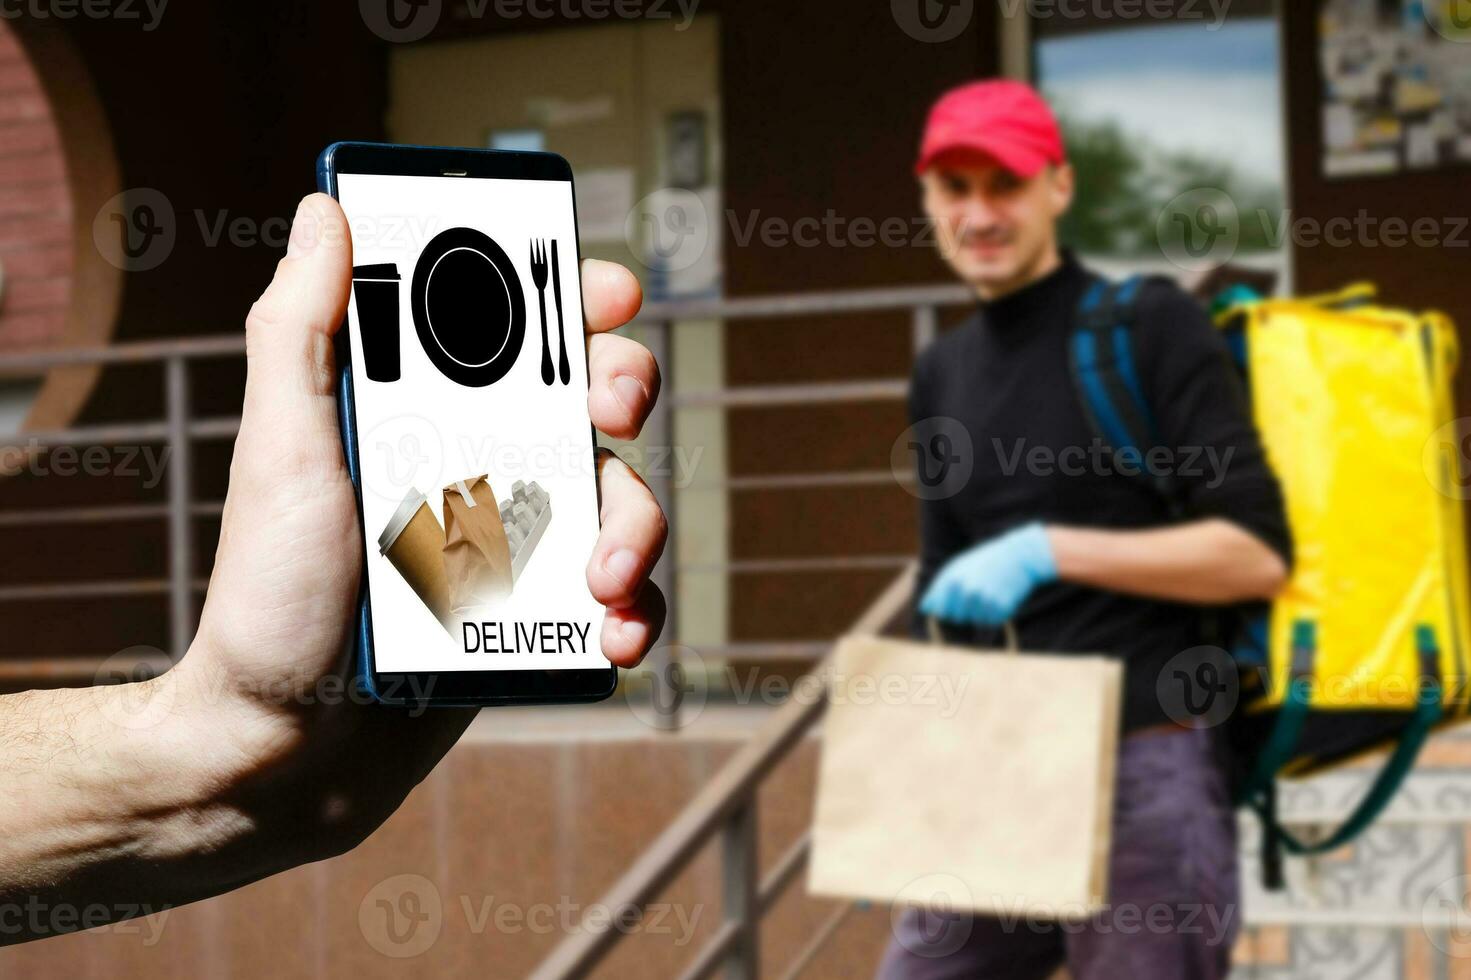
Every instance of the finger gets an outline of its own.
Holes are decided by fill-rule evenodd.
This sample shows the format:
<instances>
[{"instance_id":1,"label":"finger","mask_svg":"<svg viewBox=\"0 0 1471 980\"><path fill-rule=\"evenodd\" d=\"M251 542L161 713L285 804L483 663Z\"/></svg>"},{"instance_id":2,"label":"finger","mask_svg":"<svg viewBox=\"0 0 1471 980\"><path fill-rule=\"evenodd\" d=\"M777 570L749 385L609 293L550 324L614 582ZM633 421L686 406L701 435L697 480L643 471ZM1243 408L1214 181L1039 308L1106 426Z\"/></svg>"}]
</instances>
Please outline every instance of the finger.
<instances>
[{"instance_id":1,"label":"finger","mask_svg":"<svg viewBox=\"0 0 1471 980\"><path fill-rule=\"evenodd\" d=\"M295 218L287 254L278 265L274 279L250 310L246 323L247 381L235 458L244 485L257 486L256 480L274 481L331 476L343 468L333 387L334 370L333 337L345 314L351 285L351 244L344 215L334 199L316 193L301 201Z\"/></svg>"},{"instance_id":2,"label":"finger","mask_svg":"<svg viewBox=\"0 0 1471 980\"><path fill-rule=\"evenodd\" d=\"M637 437L658 396L661 383L659 368L652 354L642 345L626 337L608 334L591 337L589 345L590 384L588 402L592 423L601 431L617 439L631 440Z\"/></svg>"},{"instance_id":3,"label":"finger","mask_svg":"<svg viewBox=\"0 0 1471 980\"><path fill-rule=\"evenodd\" d=\"M970 595L957 586L953 586L947 591L946 606L946 618L954 622L960 623L969 622L970 602Z\"/></svg>"},{"instance_id":4,"label":"finger","mask_svg":"<svg viewBox=\"0 0 1471 980\"><path fill-rule=\"evenodd\" d=\"M585 325L588 333L595 334L610 331L631 321L641 307L642 291L639 282L629 270L619 264L588 258L582 265L582 282Z\"/></svg>"},{"instance_id":5,"label":"finger","mask_svg":"<svg viewBox=\"0 0 1471 980\"><path fill-rule=\"evenodd\" d=\"M929 615L952 621L958 610L958 603L962 593L953 575L947 575L943 570L932 582L921 602L921 610Z\"/></svg>"},{"instance_id":6,"label":"finger","mask_svg":"<svg viewBox=\"0 0 1471 980\"><path fill-rule=\"evenodd\" d=\"M929 616L939 616L944 608L941 599L941 594L939 590L939 581L931 584L921 599L919 605L919 609L922 614Z\"/></svg>"},{"instance_id":7,"label":"finger","mask_svg":"<svg viewBox=\"0 0 1471 980\"><path fill-rule=\"evenodd\" d=\"M953 621L962 623L967 622L972 622L975 611L975 597L971 592L955 584L951 589L948 607L948 613Z\"/></svg>"},{"instance_id":8,"label":"finger","mask_svg":"<svg viewBox=\"0 0 1471 980\"><path fill-rule=\"evenodd\" d=\"M1001 610L998 604L988 597L982 594L977 594L970 600L969 617L972 621L989 626L998 625L1005 617L1001 615Z\"/></svg>"},{"instance_id":9,"label":"finger","mask_svg":"<svg viewBox=\"0 0 1471 980\"><path fill-rule=\"evenodd\" d=\"M599 454L602 502L602 529L587 568L587 580L591 593L603 605L618 609L633 607L664 546L667 534L667 522L660 506L647 486L622 460L604 451Z\"/></svg>"},{"instance_id":10,"label":"finger","mask_svg":"<svg viewBox=\"0 0 1471 980\"><path fill-rule=\"evenodd\" d=\"M644 588L633 606L622 609L607 609L601 633L602 652L616 666L627 668L636 666L657 641L661 633L666 619L667 605L665 596L656 584L649 583Z\"/></svg>"},{"instance_id":11,"label":"finger","mask_svg":"<svg viewBox=\"0 0 1471 980\"><path fill-rule=\"evenodd\" d=\"M346 220L336 200L318 192L301 201L294 219L287 253L277 266L275 277L251 309L245 325L249 374L247 394L270 399L273 405L287 400L293 410L311 396L332 395L331 341L346 311L351 283L352 250Z\"/></svg>"}]
</instances>

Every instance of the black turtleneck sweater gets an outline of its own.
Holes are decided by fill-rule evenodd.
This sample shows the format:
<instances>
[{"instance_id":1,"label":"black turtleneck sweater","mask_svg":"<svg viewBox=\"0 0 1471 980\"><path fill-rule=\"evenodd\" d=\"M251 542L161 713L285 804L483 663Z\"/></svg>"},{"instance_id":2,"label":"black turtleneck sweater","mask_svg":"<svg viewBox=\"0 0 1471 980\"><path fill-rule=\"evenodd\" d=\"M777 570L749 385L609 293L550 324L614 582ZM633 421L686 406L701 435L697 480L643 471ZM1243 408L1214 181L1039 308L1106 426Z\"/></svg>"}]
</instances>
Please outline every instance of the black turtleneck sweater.
<instances>
[{"instance_id":1,"label":"black turtleneck sweater","mask_svg":"<svg viewBox=\"0 0 1471 980\"><path fill-rule=\"evenodd\" d=\"M956 420L970 433L975 465L968 482L949 498L921 501L921 563L917 597L949 559L975 545L1030 521L1096 528L1144 528L1206 517L1227 518L1259 538L1291 562L1291 544L1279 485L1267 466L1237 373L1204 310L1184 292L1163 281L1147 281L1139 294L1133 340L1139 380L1159 431L1160 447L1173 453L1177 495L1185 513L1172 517L1170 503L1148 481L1119 472L1087 421L1071 377L1067 345L1080 298L1094 276L1068 255L1058 270L1019 291L983 306L963 325L941 337L917 359L910 394L911 422L940 417ZM1037 588L1014 618L1022 650L1114 654L1126 661L1124 730L1134 730L1169 721L1155 690L1162 667L1176 654L1205 642L1205 612L1198 606L1128 596L1060 582ZM946 630L950 641L998 646L994 630Z\"/></svg>"}]
</instances>

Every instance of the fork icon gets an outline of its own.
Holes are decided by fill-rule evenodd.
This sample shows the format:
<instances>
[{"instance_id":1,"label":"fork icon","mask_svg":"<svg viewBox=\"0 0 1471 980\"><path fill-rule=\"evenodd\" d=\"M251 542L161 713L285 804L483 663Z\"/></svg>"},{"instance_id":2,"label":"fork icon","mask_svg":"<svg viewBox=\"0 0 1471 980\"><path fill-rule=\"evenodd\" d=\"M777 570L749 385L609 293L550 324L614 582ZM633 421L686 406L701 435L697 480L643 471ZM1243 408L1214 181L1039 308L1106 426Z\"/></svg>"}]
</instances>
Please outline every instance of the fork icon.
<instances>
[{"instance_id":1,"label":"fork icon","mask_svg":"<svg viewBox=\"0 0 1471 980\"><path fill-rule=\"evenodd\" d=\"M537 289L540 314L542 345L541 373L544 384L552 385L555 377L549 344L545 298L545 290L548 278L548 268L545 241L532 240L530 248L530 262L533 281Z\"/></svg>"}]
</instances>

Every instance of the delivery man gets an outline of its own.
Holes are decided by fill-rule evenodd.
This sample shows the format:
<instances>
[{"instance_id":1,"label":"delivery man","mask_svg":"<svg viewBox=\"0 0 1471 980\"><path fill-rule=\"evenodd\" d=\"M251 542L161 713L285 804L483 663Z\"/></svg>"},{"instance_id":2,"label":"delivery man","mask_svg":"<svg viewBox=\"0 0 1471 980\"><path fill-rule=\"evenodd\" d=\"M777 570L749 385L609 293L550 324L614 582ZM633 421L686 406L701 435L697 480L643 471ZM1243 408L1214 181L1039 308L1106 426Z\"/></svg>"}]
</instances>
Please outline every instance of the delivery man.
<instances>
[{"instance_id":1,"label":"delivery man","mask_svg":"<svg viewBox=\"0 0 1471 980\"><path fill-rule=\"evenodd\" d=\"M1065 962L1077 980L1182 980L1225 977L1239 914L1234 812L1210 730L1185 726L1157 692L1161 672L1170 660L1203 644L1207 607L1270 598L1284 585L1292 552L1280 488L1268 466L1227 353L1202 308L1169 282L1149 279L1138 294L1132 338L1139 385L1155 419L1174 500L1103 451L1072 380L1067 345L1080 301L1096 277L1058 244L1057 222L1071 204L1075 180L1054 115L1036 92L1019 82L997 80L966 85L944 95L931 110L916 170L945 261L979 296L977 313L924 351L914 369L910 397L912 423L960 425L970 437L974 469L962 488L921 504L921 565L916 596L919 618L938 620L950 642L998 646L1002 624L1011 623L1023 650L1110 653L1125 662L1123 732L1118 763L1108 910L1084 925L1009 921L912 911L899 920L879 974L886 978L1046 978Z\"/></svg>"}]
</instances>

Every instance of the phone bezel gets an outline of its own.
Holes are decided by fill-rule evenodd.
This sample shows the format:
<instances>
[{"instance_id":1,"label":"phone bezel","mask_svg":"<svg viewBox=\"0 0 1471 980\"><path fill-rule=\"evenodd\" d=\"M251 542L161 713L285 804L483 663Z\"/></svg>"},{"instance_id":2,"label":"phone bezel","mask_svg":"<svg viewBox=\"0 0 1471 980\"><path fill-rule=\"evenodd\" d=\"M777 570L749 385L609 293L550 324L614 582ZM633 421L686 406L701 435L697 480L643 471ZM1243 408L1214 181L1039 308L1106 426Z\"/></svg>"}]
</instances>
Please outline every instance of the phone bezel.
<instances>
[{"instance_id":1,"label":"phone bezel","mask_svg":"<svg viewBox=\"0 0 1471 980\"><path fill-rule=\"evenodd\" d=\"M472 671L382 672L376 669L365 546L355 641L355 661L360 682L377 702L394 705L464 706L587 703L610 697L617 684L617 668ZM338 198L337 175L344 173L433 177L446 180L493 179L565 180L573 194L573 228L577 227L575 186L571 166L556 153L507 151L339 141L322 150L317 163L318 189ZM363 516L349 330L345 319L335 339L339 425L358 510L359 528L367 539ZM595 465L593 469L599 509L601 513L601 488ZM577 236L574 270L581 267L580 240ZM582 344L586 372L588 345ZM573 288L581 289L580 278L574 277Z\"/></svg>"}]
</instances>

